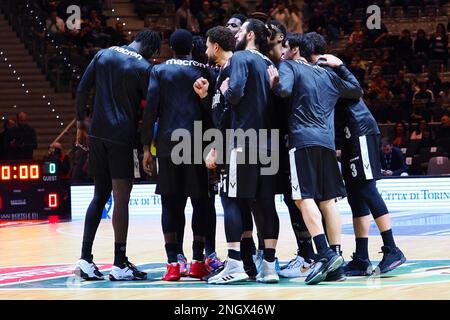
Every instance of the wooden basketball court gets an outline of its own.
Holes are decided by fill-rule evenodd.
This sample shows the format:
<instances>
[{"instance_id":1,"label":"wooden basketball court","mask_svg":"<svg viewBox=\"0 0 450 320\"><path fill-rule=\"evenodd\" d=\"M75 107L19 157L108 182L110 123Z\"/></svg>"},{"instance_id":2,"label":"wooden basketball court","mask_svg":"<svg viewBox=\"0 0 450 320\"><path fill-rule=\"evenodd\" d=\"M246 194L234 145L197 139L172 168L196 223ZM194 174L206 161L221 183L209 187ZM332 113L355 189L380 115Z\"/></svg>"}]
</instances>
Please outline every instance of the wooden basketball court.
<instances>
[{"instance_id":1,"label":"wooden basketball court","mask_svg":"<svg viewBox=\"0 0 450 320\"><path fill-rule=\"evenodd\" d=\"M81 282L71 273L79 256L84 222L81 220L63 223L0 227L0 299L167 299L171 300L186 299L200 300L255 299L377 299L450 299L450 236L448 232L438 236L422 235L401 235L396 238L398 246L402 248L408 260L405 264L396 270L381 277L365 278L348 278L346 282L334 283L324 283L314 286L305 286L302 278L292 279L284 279L278 284L267 284L248 283L236 285L220 286L209 285L197 280L185 278L176 283L161 282L161 277L164 270L165 254L159 216L138 217L133 215L130 219L129 237L127 255L132 262L149 272L149 280L134 282L111 282L107 280L96 282ZM94 247L95 261L106 274L113 257L113 234L111 220L102 220ZM277 253L279 260L283 263L292 259L296 250L296 246L288 215L280 215L280 237ZM220 257L225 257L226 251L223 224L223 217L218 217L217 230L217 250ZM369 250L373 264L380 260L381 237L372 235L369 240ZM343 237L344 257L347 261L354 250L353 235L347 232ZM190 216L186 221L185 252L189 260L191 253ZM343 215L343 227L351 225L351 215Z\"/></svg>"}]
</instances>

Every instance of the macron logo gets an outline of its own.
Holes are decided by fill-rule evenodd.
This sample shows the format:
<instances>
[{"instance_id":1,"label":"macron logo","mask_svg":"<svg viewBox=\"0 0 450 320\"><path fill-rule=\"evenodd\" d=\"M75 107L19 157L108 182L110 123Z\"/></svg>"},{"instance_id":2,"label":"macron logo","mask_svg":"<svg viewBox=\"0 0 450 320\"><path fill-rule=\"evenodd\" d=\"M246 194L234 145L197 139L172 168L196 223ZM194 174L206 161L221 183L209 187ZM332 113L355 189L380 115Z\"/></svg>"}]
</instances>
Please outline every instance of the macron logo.
<instances>
[{"instance_id":1,"label":"macron logo","mask_svg":"<svg viewBox=\"0 0 450 320\"><path fill-rule=\"evenodd\" d=\"M114 50L120 53L137 58L139 60L143 59L143 57L139 54L133 51L131 51L127 49L121 47L115 46L109 48L110 50Z\"/></svg>"},{"instance_id":2,"label":"macron logo","mask_svg":"<svg viewBox=\"0 0 450 320\"><path fill-rule=\"evenodd\" d=\"M172 65L173 64L183 66L193 66L205 68L207 67L205 64L197 62L198 61L192 60L187 60L175 59L171 59L165 62L168 64Z\"/></svg>"}]
</instances>

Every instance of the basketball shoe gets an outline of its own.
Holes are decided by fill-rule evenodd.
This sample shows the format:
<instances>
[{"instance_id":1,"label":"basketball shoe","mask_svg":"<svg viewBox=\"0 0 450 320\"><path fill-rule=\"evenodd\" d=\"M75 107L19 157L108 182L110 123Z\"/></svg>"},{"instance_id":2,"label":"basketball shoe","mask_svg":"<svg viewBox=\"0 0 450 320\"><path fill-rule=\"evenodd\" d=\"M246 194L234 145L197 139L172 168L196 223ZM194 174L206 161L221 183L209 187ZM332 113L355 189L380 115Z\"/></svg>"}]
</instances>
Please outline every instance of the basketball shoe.
<instances>
[{"instance_id":1,"label":"basketball shoe","mask_svg":"<svg viewBox=\"0 0 450 320\"><path fill-rule=\"evenodd\" d=\"M269 262L264 259L261 265L260 271L259 272L256 277L256 281L262 283L277 283L279 282L279 278L278 274L276 270L276 263L275 261L271 262Z\"/></svg>"},{"instance_id":2,"label":"basketball shoe","mask_svg":"<svg viewBox=\"0 0 450 320\"><path fill-rule=\"evenodd\" d=\"M225 262L225 266L223 270L217 275L213 277L209 278L208 283L211 284L228 284L247 280L249 278L244 269L243 262L229 258Z\"/></svg>"},{"instance_id":3,"label":"basketball shoe","mask_svg":"<svg viewBox=\"0 0 450 320\"><path fill-rule=\"evenodd\" d=\"M95 264L94 262L89 262L83 259L79 259L76 264L76 268L75 269L74 274L83 279L87 281L104 280L104 275L100 272L98 268Z\"/></svg>"},{"instance_id":4,"label":"basketball shoe","mask_svg":"<svg viewBox=\"0 0 450 320\"><path fill-rule=\"evenodd\" d=\"M312 271L311 266L311 264L306 262L304 258L298 255L287 264L281 267L281 269L278 273L280 277L287 278L303 277L307 277Z\"/></svg>"},{"instance_id":5,"label":"basketball shoe","mask_svg":"<svg viewBox=\"0 0 450 320\"><path fill-rule=\"evenodd\" d=\"M162 279L164 281L176 281L180 280L181 276L180 271L180 264L178 263L168 263L166 266L166 271L163 276Z\"/></svg>"},{"instance_id":6,"label":"basketball shoe","mask_svg":"<svg viewBox=\"0 0 450 320\"><path fill-rule=\"evenodd\" d=\"M347 263L344 267L344 272L346 276L369 276L371 275L373 271L373 267L371 261L368 259L370 258L364 259L356 255L354 252L352 256L352 260Z\"/></svg>"},{"instance_id":7,"label":"basketball shoe","mask_svg":"<svg viewBox=\"0 0 450 320\"><path fill-rule=\"evenodd\" d=\"M318 254L312 266L312 271L305 280L305 284L311 285L319 283L327 278L327 274L337 269L341 266L343 262L343 258L332 250L333 249L328 248L328 250L322 254Z\"/></svg>"},{"instance_id":8,"label":"basketball shoe","mask_svg":"<svg viewBox=\"0 0 450 320\"><path fill-rule=\"evenodd\" d=\"M119 266L113 266L111 271L109 275L109 279L112 281L121 281L142 280L146 280L147 278L147 273L144 272L139 270L136 266L127 260L124 262L122 266L118 267Z\"/></svg>"},{"instance_id":9,"label":"basketball shoe","mask_svg":"<svg viewBox=\"0 0 450 320\"><path fill-rule=\"evenodd\" d=\"M373 272L376 274L383 274L391 271L395 269L405 262L406 258L401 250L397 247L382 246L383 258Z\"/></svg>"}]
</instances>

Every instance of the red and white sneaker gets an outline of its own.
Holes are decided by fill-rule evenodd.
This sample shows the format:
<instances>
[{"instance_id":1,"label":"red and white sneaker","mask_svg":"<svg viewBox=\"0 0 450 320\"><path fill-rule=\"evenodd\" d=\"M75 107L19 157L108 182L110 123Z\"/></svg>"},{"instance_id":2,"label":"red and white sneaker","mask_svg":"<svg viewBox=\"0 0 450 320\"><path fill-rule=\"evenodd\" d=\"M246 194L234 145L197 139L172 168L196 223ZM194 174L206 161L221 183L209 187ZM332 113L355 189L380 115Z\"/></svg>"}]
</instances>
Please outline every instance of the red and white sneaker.
<instances>
[{"instance_id":1,"label":"red and white sneaker","mask_svg":"<svg viewBox=\"0 0 450 320\"><path fill-rule=\"evenodd\" d=\"M167 269L165 273L162 278L163 281L176 281L180 280L181 276L180 271L180 265L177 263L171 264L173 263L169 263L166 267Z\"/></svg>"},{"instance_id":2,"label":"red and white sneaker","mask_svg":"<svg viewBox=\"0 0 450 320\"><path fill-rule=\"evenodd\" d=\"M190 266L188 276L194 278L202 279L204 276L208 275L209 272L208 272L204 261L197 261L193 260L190 264Z\"/></svg>"}]
</instances>

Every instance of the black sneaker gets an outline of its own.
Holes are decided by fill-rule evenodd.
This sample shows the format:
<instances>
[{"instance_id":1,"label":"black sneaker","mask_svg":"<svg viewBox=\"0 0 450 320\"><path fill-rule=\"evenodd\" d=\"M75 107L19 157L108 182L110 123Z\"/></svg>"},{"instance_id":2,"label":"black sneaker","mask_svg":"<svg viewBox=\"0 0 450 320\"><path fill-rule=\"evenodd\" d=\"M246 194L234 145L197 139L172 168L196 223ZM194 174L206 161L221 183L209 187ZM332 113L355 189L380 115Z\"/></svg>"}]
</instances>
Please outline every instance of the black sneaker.
<instances>
[{"instance_id":1,"label":"black sneaker","mask_svg":"<svg viewBox=\"0 0 450 320\"><path fill-rule=\"evenodd\" d=\"M401 250L397 247L382 246L381 250L382 248L383 257L381 261L376 268L374 272L376 274L383 274L391 271L395 269L405 262L406 258Z\"/></svg>"},{"instance_id":2,"label":"black sneaker","mask_svg":"<svg viewBox=\"0 0 450 320\"><path fill-rule=\"evenodd\" d=\"M313 270L308 276L304 282L309 285L317 284L326 279L328 273L337 270L341 266L343 262L343 258L332 250L328 249L324 254L319 254L311 267Z\"/></svg>"},{"instance_id":3,"label":"black sneaker","mask_svg":"<svg viewBox=\"0 0 450 320\"><path fill-rule=\"evenodd\" d=\"M112 281L119 281L142 280L146 280L147 278L147 273L141 271L133 264L127 260L121 267L115 266L113 266L111 271L109 275L109 279Z\"/></svg>"},{"instance_id":4,"label":"black sneaker","mask_svg":"<svg viewBox=\"0 0 450 320\"><path fill-rule=\"evenodd\" d=\"M324 281L329 282L338 282L345 281L346 279L345 273L344 270L344 265L342 264L339 268L334 271L328 273Z\"/></svg>"},{"instance_id":5,"label":"black sneaker","mask_svg":"<svg viewBox=\"0 0 450 320\"><path fill-rule=\"evenodd\" d=\"M370 276L373 272L373 267L371 262L368 258L366 259L361 258L354 253L352 256L352 260L345 265L344 268L344 272L346 276Z\"/></svg>"}]
</instances>

